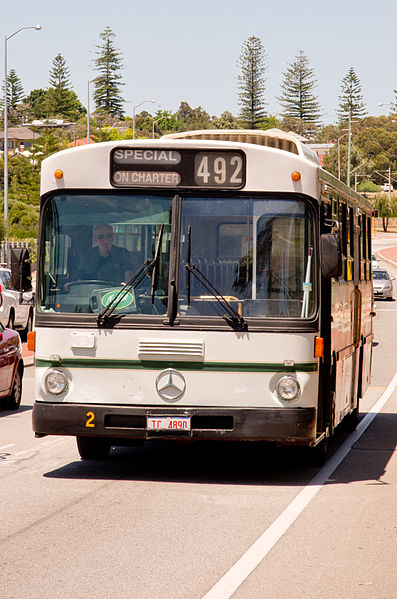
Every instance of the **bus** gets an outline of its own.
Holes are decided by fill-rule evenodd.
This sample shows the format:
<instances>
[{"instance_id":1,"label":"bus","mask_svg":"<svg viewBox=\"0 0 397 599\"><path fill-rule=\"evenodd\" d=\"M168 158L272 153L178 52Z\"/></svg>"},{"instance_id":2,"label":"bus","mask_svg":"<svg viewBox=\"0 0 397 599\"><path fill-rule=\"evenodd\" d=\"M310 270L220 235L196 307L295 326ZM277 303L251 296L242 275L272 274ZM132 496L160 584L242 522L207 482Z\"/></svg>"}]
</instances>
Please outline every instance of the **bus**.
<instances>
[{"instance_id":1,"label":"bus","mask_svg":"<svg viewBox=\"0 0 397 599\"><path fill-rule=\"evenodd\" d=\"M45 159L42 165L40 226L34 332L30 336L30 346L35 349L36 376L33 427L36 436L55 435L75 436L81 459L106 458L112 446L141 444L147 440L267 441L279 445L299 445L322 449L342 420L354 428L359 414L359 403L370 383L373 305L371 259L371 203L321 168L317 155L293 135L276 132L236 130L207 130L166 135L157 140L111 141L64 150Z\"/></svg>"}]
</instances>

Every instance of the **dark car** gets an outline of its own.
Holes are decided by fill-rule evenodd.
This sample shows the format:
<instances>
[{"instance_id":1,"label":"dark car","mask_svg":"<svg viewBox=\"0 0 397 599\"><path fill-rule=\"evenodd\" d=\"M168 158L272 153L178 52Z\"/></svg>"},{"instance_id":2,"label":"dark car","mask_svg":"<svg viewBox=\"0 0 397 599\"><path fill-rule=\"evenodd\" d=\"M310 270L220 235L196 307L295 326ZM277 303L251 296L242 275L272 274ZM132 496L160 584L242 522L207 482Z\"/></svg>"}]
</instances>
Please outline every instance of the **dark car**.
<instances>
[{"instance_id":1,"label":"dark car","mask_svg":"<svg viewBox=\"0 0 397 599\"><path fill-rule=\"evenodd\" d=\"M24 367L22 356L22 349L20 337L18 333L12 329L4 328L0 322L0 406L4 409L13 410L17 410L20 406L22 394L22 382Z\"/></svg>"},{"instance_id":2,"label":"dark car","mask_svg":"<svg viewBox=\"0 0 397 599\"><path fill-rule=\"evenodd\" d=\"M383 298L387 299L391 301L393 298L393 286L392 282L394 279L394 277L389 277L387 271L383 269L373 269L373 286L374 298Z\"/></svg>"}]
</instances>

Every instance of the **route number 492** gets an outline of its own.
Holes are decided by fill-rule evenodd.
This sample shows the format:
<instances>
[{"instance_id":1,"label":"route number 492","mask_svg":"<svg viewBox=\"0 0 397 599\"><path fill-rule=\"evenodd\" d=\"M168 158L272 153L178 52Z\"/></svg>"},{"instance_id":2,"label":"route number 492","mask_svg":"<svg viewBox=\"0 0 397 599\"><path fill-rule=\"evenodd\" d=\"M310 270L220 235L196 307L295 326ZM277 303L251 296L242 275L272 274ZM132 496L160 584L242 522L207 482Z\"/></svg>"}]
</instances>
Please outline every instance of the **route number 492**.
<instances>
[{"instance_id":1,"label":"route number 492","mask_svg":"<svg viewBox=\"0 0 397 599\"><path fill-rule=\"evenodd\" d=\"M243 183L243 159L241 155L233 152L215 153L210 153L198 152L195 157L195 182L197 185L211 187L232 187L240 188Z\"/></svg>"}]
</instances>

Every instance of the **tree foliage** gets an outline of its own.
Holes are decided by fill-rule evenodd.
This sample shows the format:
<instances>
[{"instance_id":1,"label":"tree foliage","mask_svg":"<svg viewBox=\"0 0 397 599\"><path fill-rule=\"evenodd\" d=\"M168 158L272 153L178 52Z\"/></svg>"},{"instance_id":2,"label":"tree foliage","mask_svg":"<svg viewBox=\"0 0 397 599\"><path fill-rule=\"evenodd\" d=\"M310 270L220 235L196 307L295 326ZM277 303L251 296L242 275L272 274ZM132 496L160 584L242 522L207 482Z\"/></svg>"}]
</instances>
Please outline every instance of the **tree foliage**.
<instances>
[{"instance_id":1,"label":"tree foliage","mask_svg":"<svg viewBox=\"0 0 397 599\"><path fill-rule=\"evenodd\" d=\"M16 73L14 69L11 69L8 76L7 81L7 102L8 108L14 109L22 102L24 97L24 93L22 83ZM2 103L4 107L4 100Z\"/></svg>"},{"instance_id":2,"label":"tree foliage","mask_svg":"<svg viewBox=\"0 0 397 599\"><path fill-rule=\"evenodd\" d=\"M230 111L224 111L220 117L212 117L210 125L211 125L211 128L218 129L236 129L240 128L240 123L238 119L234 117Z\"/></svg>"},{"instance_id":3,"label":"tree foliage","mask_svg":"<svg viewBox=\"0 0 397 599\"><path fill-rule=\"evenodd\" d=\"M94 99L97 110L119 117L123 116L123 99L120 94L120 86L124 84L121 82L122 57L121 52L115 48L113 39L115 35L110 27L106 27L100 35L102 43L96 46L99 50L95 53L99 56L94 60L95 70L100 73L94 80Z\"/></svg>"},{"instance_id":4,"label":"tree foliage","mask_svg":"<svg viewBox=\"0 0 397 599\"><path fill-rule=\"evenodd\" d=\"M32 119L41 119L46 117L46 111L44 101L46 94L46 90L40 88L32 90L29 94L25 99L25 102L29 107L30 114Z\"/></svg>"},{"instance_id":5,"label":"tree foliage","mask_svg":"<svg viewBox=\"0 0 397 599\"><path fill-rule=\"evenodd\" d=\"M238 76L240 118L246 126L251 129L259 128L263 122L266 114L264 97L265 89L265 73L267 69L266 53L260 39L255 36L251 36L244 42L239 59L240 74Z\"/></svg>"},{"instance_id":6,"label":"tree foliage","mask_svg":"<svg viewBox=\"0 0 397 599\"><path fill-rule=\"evenodd\" d=\"M339 122L342 123L346 122L349 118L352 119L362 118L366 114L366 110L362 94L361 83L352 66L342 81L341 90L341 94L339 97L339 108L337 112L339 118Z\"/></svg>"},{"instance_id":7,"label":"tree foliage","mask_svg":"<svg viewBox=\"0 0 397 599\"><path fill-rule=\"evenodd\" d=\"M42 108L47 118L54 117L66 118L73 121L78 119L80 115L87 112L80 102L77 96L70 87L70 77L65 58L60 53L54 58L49 80L50 86L44 95Z\"/></svg>"},{"instance_id":8,"label":"tree foliage","mask_svg":"<svg viewBox=\"0 0 397 599\"><path fill-rule=\"evenodd\" d=\"M188 102L182 101L178 110L177 114L177 118L183 125L182 130L188 131L197 129L197 130L210 128L210 115L200 106L196 108L191 108Z\"/></svg>"},{"instance_id":9,"label":"tree foliage","mask_svg":"<svg viewBox=\"0 0 397 599\"><path fill-rule=\"evenodd\" d=\"M314 75L314 71L309 65L309 59L301 49L299 53L290 64L288 68L283 74L283 80L281 84L281 95L278 99L283 108L282 116L285 118L291 118L295 120L296 126L296 131L302 135L311 133L317 129L320 119L320 105L318 101L318 97L314 95L314 90L317 85Z\"/></svg>"},{"instance_id":10,"label":"tree foliage","mask_svg":"<svg viewBox=\"0 0 397 599\"><path fill-rule=\"evenodd\" d=\"M382 223L383 229L386 233L388 228L390 218L397 217L397 196L392 196L389 201L389 196L386 194L377 194L374 200L373 207L379 211L379 217L382 218Z\"/></svg>"}]
</instances>

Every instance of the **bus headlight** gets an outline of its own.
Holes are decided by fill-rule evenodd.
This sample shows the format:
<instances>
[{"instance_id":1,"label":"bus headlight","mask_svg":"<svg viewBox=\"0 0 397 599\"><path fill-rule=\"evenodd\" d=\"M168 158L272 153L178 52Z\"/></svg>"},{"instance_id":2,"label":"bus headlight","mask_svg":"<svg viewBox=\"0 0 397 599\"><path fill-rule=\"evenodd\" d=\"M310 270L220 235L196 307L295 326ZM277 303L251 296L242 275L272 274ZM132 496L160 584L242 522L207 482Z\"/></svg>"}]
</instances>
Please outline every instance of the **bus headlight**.
<instances>
[{"instance_id":1,"label":"bus headlight","mask_svg":"<svg viewBox=\"0 0 397 599\"><path fill-rule=\"evenodd\" d=\"M278 396L281 400L287 401L291 401L297 399L301 393L301 388L299 383L297 379L290 375L286 375L281 377L278 381L276 385L276 392Z\"/></svg>"},{"instance_id":2,"label":"bus headlight","mask_svg":"<svg viewBox=\"0 0 397 599\"><path fill-rule=\"evenodd\" d=\"M44 381L46 390L51 394L58 395L64 392L67 388L68 384L68 380L66 376L62 371L56 370L52 370L46 374Z\"/></svg>"}]
</instances>

